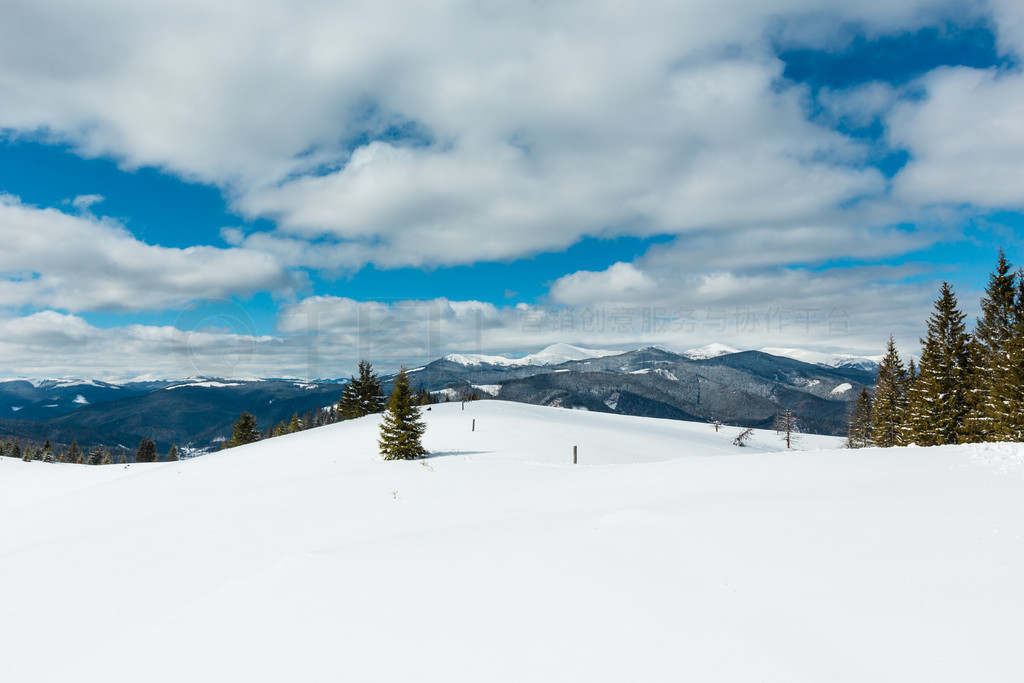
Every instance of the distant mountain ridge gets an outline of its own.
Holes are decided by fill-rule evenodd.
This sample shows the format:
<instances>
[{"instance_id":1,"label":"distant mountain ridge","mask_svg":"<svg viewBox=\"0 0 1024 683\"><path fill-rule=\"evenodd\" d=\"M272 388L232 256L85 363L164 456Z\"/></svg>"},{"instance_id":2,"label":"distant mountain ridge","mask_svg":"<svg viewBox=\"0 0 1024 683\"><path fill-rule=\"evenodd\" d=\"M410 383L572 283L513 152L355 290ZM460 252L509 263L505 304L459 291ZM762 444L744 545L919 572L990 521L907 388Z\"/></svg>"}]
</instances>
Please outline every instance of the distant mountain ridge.
<instances>
[{"instance_id":1,"label":"distant mountain ridge","mask_svg":"<svg viewBox=\"0 0 1024 683\"><path fill-rule=\"evenodd\" d=\"M862 385L873 386L875 369L871 359L780 349L819 362L815 363L760 351L739 351L718 343L681 353L654 346L623 352L556 344L520 358L478 354L451 354L409 372L415 387L452 400L473 393L488 398L621 414L768 427L781 410L792 410L806 431L828 434L843 434L848 407ZM113 382L83 379L0 379L0 435L38 441L48 437L59 443L100 444L134 449L142 437L155 439L162 452L172 444L199 450L215 448L242 411L252 411L262 428L337 402L344 384L338 380L193 378ZM384 377L386 390L391 377Z\"/></svg>"}]
</instances>

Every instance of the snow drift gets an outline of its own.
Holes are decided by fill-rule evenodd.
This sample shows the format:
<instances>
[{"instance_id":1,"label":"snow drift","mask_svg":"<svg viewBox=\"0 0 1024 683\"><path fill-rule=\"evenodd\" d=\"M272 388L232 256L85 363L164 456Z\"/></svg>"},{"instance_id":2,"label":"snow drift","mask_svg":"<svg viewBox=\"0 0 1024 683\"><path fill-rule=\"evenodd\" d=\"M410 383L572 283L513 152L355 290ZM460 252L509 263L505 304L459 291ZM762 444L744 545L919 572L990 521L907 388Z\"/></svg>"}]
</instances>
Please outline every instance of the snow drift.
<instances>
[{"instance_id":1,"label":"snow drift","mask_svg":"<svg viewBox=\"0 0 1024 683\"><path fill-rule=\"evenodd\" d=\"M376 457L376 417L310 430L188 461L164 464L94 467L0 460L0 606L1 677L9 681L543 681L1024 681L1019 645L1024 629L1024 450L1016 445L845 451L828 437L805 437L800 451L784 452L776 434L761 431L746 449L730 445L737 429L492 402L436 406L425 414L430 459L387 463ZM581 464L570 464L575 444Z\"/></svg>"}]
</instances>

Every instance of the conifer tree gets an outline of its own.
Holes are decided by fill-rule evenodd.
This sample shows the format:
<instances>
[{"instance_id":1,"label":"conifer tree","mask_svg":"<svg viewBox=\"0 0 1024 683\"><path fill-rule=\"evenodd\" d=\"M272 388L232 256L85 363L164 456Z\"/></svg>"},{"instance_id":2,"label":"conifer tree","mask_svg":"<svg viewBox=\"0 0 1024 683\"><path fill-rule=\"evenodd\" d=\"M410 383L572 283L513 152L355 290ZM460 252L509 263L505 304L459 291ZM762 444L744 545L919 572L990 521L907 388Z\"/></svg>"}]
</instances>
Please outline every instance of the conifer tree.
<instances>
[{"instance_id":1,"label":"conifer tree","mask_svg":"<svg viewBox=\"0 0 1024 683\"><path fill-rule=\"evenodd\" d=\"M95 446L90 449L86 463L90 465L97 465L102 464L105 452L105 449L100 446Z\"/></svg>"},{"instance_id":2,"label":"conifer tree","mask_svg":"<svg viewBox=\"0 0 1024 683\"><path fill-rule=\"evenodd\" d=\"M871 416L871 433L874 444L883 447L904 445L902 426L906 410L907 373L898 353L893 337L889 337L886 353L878 367L878 378L874 394L871 400L872 411Z\"/></svg>"},{"instance_id":3,"label":"conifer tree","mask_svg":"<svg viewBox=\"0 0 1024 683\"><path fill-rule=\"evenodd\" d=\"M224 444L223 448L229 448L259 441L262 437L262 434L253 415L247 411L242 413L238 421L235 422L232 429L232 438Z\"/></svg>"},{"instance_id":4,"label":"conifer tree","mask_svg":"<svg viewBox=\"0 0 1024 683\"><path fill-rule=\"evenodd\" d=\"M344 390L338 406L342 419L351 419L382 412L384 408L385 401L380 379L368 361L360 360L358 367L358 377L351 377Z\"/></svg>"},{"instance_id":5,"label":"conifer tree","mask_svg":"<svg viewBox=\"0 0 1024 683\"><path fill-rule=\"evenodd\" d=\"M155 462L157 459L157 452L155 442L151 439L147 438L143 438L140 442L135 455L135 463L144 463Z\"/></svg>"},{"instance_id":6,"label":"conifer tree","mask_svg":"<svg viewBox=\"0 0 1024 683\"><path fill-rule=\"evenodd\" d=\"M178 449L177 445L172 445L168 453L167 458L167 462L175 462L179 460Z\"/></svg>"},{"instance_id":7,"label":"conifer tree","mask_svg":"<svg viewBox=\"0 0 1024 683\"><path fill-rule=\"evenodd\" d=\"M80 455L81 455L81 450L77 443L77 439L73 439L65 458L65 461L71 463L77 463Z\"/></svg>"},{"instance_id":8,"label":"conifer tree","mask_svg":"<svg viewBox=\"0 0 1024 683\"><path fill-rule=\"evenodd\" d=\"M965 314L960 311L955 295L949 284L944 282L927 325L927 336L921 340L923 347L918 372L910 398L912 417L911 431L914 441L920 445L938 445L959 443L969 439L970 431L967 422L970 399L968 395L973 381L970 348L970 336L966 333L964 323Z\"/></svg>"},{"instance_id":9,"label":"conifer tree","mask_svg":"<svg viewBox=\"0 0 1024 683\"><path fill-rule=\"evenodd\" d=\"M847 448L864 448L872 445L872 397L863 384L861 391L851 410L848 429Z\"/></svg>"},{"instance_id":10,"label":"conifer tree","mask_svg":"<svg viewBox=\"0 0 1024 683\"><path fill-rule=\"evenodd\" d=\"M282 421L280 421L273 429L271 436L280 436L289 433L288 426Z\"/></svg>"},{"instance_id":11,"label":"conifer tree","mask_svg":"<svg viewBox=\"0 0 1024 683\"><path fill-rule=\"evenodd\" d=\"M1011 380L1012 371L1010 355L1010 348L1014 341L1014 330L1017 311L1017 274L1011 271L1011 266L1000 248L995 272L991 273L984 297L980 301L982 316L977 320L973 340L972 351L976 362L975 385L969 401L969 427L976 440L985 441L1000 437L1000 426L1006 422L1008 406L996 395L1002 393L1004 383Z\"/></svg>"},{"instance_id":12,"label":"conifer tree","mask_svg":"<svg viewBox=\"0 0 1024 683\"><path fill-rule=\"evenodd\" d=\"M112 456L108 449L104 449L105 454L101 462L102 465L108 465L113 464Z\"/></svg>"},{"instance_id":13,"label":"conifer tree","mask_svg":"<svg viewBox=\"0 0 1024 683\"><path fill-rule=\"evenodd\" d=\"M410 386L409 380L404 365L394 381L394 387L380 429L379 445L381 454L385 460L406 459L413 459L425 456L427 452L420 443L426 426L421 420L420 410Z\"/></svg>"},{"instance_id":14,"label":"conifer tree","mask_svg":"<svg viewBox=\"0 0 1024 683\"><path fill-rule=\"evenodd\" d=\"M10 457L21 458L23 454L19 439L15 437L15 440L10 450Z\"/></svg>"}]
</instances>

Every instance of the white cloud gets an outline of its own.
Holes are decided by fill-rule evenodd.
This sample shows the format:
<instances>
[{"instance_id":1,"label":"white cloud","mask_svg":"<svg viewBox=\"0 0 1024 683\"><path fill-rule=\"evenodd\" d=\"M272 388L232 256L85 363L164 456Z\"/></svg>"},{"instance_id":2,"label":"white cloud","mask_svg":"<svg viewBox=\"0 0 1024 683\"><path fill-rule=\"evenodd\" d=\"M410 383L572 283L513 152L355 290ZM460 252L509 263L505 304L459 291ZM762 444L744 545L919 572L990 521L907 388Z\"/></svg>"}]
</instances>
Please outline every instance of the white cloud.
<instances>
[{"instance_id":1,"label":"white cloud","mask_svg":"<svg viewBox=\"0 0 1024 683\"><path fill-rule=\"evenodd\" d=\"M463 0L426 4L406 0L374 5L322 1L245 3L238 0L131 3L126 0L47 3L10 0L0 32L0 128L69 141L84 153L112 155L128 166L151 165L220 186L240 211L277 218L285 235L252 236L252 248L284 248L301 266L352 269L370 261L382 266L449 264L509 259L567 247L584 235L683 233L696 229L744 227L752 221L782 226L816 221L851 201L886 190L878 173L861 167L862 145L806 120L802 89L784 87L770 39L782 36L811 43L834 38L845 20L870 32L909 30L953 15L957 2L844 2L820 0L735 0L713 4L661 1L494 4ZM332 260L298 244L325 235ZM414 145L387 133L414 128Z\"/></svg>"},{"instance_id":2,"label":"white cloud","mask_svg":"<svg viewBox=\"0 0 1024 683\"><path fill-rule=\"evenodd\" d=\"M150 245L136 239L121 224L89 215L74 216L52 209L40 209L22 204L17 198L0 194L0 240L5 246L0 252L0 308L30 306L77 311L92 310L133 311L161 309L199 298L211 298L288 287L290 279L275 258L267 253L199 246L180 249Z\"/></svg>"},{"instance_id":3,"label":"white cloud","mask_svg":"<svg viewBox=\"0 0 1024 683\"><path fill-rule=\"evenodd\" d=\"M888 119L892 144L908 150L912 159L894 180L894 194L904 201L917 205L940 204L969 204L986 208L1024 208L1024 168L1020 163L1024 150L1024 78L1019 73L961 68L940 69L922 78L918 85L924 90L923 98L905 101L895 107Z\"/></svg>"}]
</instances>

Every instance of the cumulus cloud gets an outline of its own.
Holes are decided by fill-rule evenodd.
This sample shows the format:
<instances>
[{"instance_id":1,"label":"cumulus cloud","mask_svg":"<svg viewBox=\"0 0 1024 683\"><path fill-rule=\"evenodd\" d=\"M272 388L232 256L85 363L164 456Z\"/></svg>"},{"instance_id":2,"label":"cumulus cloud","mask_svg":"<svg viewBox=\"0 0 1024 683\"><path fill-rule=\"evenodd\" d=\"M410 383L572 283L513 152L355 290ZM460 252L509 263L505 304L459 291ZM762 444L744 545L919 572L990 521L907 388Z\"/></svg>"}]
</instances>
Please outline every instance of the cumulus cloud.
<instances>
[{"instance_id":1,"label":"cumulus cloud","mask_svg":"<svg viewBox=\"0 0 1024 683\"><path fill-rule=\"evenodd\" d=\"M0 240L5 246L0 252L0 307L19 308L29 306L77 311L91 310L136 311L167 308L193 299L248 294L258 291L288 287L289 276L274 257L264 252L198 246L181 249L156 246L139 241L117 222L88 215L73 216L54 209L41 209L23 204L15 197L0 194Z\"/></svg>"},{"instance_id":2,"label":"cumulus cloud","mask_svg":"<svg viewBox=\"0 0 1024 683\"><path fill-rule=\"evenodd\" d=\"M1024 148L1024 80L1020 73L962 68L940 69L927 75L917 84L925 91L922 98L902 102L894 108L888 118L892 144L909 152L912 159L894 180L894 195L911 204L968 204L985 208L1024 208L1024 170L1020 163Z\"/></svg>"},{"instance_id":3,"label":"cumulus cloud","mask_svg":"<svg viewBox=\"0 0 1024 683\"><path fill-rule=\"evenodd\" d=\"M806 118L804 90L784 84L772 41L827 45L844 25L875 32L910 30L958 14L952 1L850 3L827 0L736 0L711 4L647 0L631 4L581 2L500 4L458 0L427 5L403 0L373 5L309 0L302 2L156 2L48 3L11 0L0 28L0 127L68 141L84 154L111 155L128 167L150 165L221 187L236 208L250 216L274 218L283 234L253 237L252 248L283 246L304 267L320 268L317 251L296 243L315 241L332 251L334 267L436 265L510 259L567 247L586 235L681 233L696 229L745 227L748 223L804 224L887 187L878 173L863 166L864 146Z\"/></svg>"}]
</instances>

